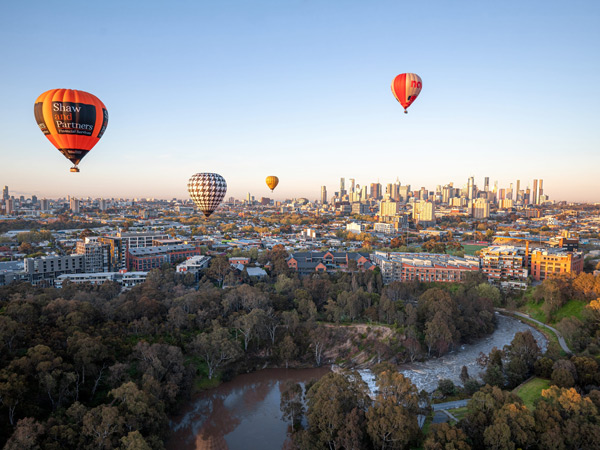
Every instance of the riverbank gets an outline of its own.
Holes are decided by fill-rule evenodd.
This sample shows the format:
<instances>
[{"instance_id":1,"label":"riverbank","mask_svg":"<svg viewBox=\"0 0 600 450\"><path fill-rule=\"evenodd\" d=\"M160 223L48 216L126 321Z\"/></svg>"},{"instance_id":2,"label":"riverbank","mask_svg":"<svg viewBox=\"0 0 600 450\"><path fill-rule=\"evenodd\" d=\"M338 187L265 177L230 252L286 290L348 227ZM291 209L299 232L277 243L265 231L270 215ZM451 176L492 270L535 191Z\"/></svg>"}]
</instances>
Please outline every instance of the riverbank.
<instances>
[{"instance_id":1,"label":"riverbank","mask_svg":"<svg viewBox=\"0 0 600 450\"><path fill-rule=\"evenodd\" d=\"M287 424L282 421L279 408L281 384L286 381L305 383L311 379L319 378L329 371L329 367L304 369L267 369L237 376L231 381L222 383L219 387L196 394L180 415L170 420L170 427L173 433L167 444L167 450L183 449L224 448L234 449L260 448L264 450L281 449L287 435ZM399 370L419 388L431 392L436 388L439 380L445 378L450 379L457 384L461 384L459 376L463 365L467 366L471 377L478 377L483 369L477 366L476 360L480 353L489 353L493 347L501 348L510 343L517 332L530 330L544 351L547 346L547 340L540 332L514 318L497 314L497 329L489 336L473 344L462 346L454 352L423 362L399 365ZM375 388L374 377L370 370L362 369L361 373L371 389Z\"/></svg>"}]
</instances>

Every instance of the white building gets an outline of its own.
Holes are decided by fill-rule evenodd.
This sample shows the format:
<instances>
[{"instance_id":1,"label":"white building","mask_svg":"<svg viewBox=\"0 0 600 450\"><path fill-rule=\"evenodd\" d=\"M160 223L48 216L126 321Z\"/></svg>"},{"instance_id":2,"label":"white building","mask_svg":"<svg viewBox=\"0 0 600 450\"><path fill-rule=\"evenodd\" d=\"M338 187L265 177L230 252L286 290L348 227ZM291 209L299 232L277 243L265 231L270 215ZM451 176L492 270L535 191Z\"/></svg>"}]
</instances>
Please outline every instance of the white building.
<instances>
[{"instance_id":1,"label":"white building","mask_svg":"<svg viewBox=\"0 0 600 450\"><path fill-rule=\"evenodd\" d=\"M181 263L176 266L176 271L179 273L196 273L208 267L209 262L211 258L210 256L201 255L197 255L192 257Z\"/></svg>"},{"instance_id":2,"label":"white building","mask_svg":"<svg viewBox=\"0 0 600 450\"><path fill-rule=\"evenodd\" d=\"M374 226L373 231L378 232L386 234L393 234L395 230L394 229L394 224L392 223L375 223Z\"/></svg>"},{"instance_id":3,"label":"white building","mask_svg":"<svg viewBox=\"0 0 600 450\"><path fill-rule=\"evenodd\" d=\"M148 272L129 272L122 271L118 272L85 273L79 274L64 274L57 277L54 283L56 288L61 288L66 281L77 284L89 283L97 285L101 285L106 281L113 281L119 283L124 288L130 288L138 284L145 282Z\"/></svg>"},{"instance_id":4,"label":"white building","mask_svg":"<svg viewBox=\"0 0 600 450\"><path fill-rule=\"evenodd\" d=\"M365 225L360 223L358 223L352 222L354 223L347 224L346 227L346 231L348 231L354 233L359 234L365 231Z\"/></svg>"}]
</instances>

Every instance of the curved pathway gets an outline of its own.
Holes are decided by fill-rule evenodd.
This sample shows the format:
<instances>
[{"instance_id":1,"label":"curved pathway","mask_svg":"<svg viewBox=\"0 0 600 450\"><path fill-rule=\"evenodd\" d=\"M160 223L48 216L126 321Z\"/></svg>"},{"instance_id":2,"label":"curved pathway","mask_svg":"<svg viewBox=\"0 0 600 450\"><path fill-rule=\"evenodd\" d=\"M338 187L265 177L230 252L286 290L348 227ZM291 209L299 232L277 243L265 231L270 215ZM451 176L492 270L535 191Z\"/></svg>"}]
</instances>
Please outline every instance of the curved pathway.
<instances>
[{"instance_id":1,"label":"curved pathway","mask_svg":"<svg viewBox=\"0 0 600 450\"><path fill-rule=\"evenodd\" d=\"M512 311L501 308L496 308L497 311L504 314L513 315L524 318L550 330L557 336L559 344L564 351L568 354L574 354L567 345L565 340L559 331L547 324L541 322L531 317L530 315L516 311Z\"/></svg>"}]
</instances>

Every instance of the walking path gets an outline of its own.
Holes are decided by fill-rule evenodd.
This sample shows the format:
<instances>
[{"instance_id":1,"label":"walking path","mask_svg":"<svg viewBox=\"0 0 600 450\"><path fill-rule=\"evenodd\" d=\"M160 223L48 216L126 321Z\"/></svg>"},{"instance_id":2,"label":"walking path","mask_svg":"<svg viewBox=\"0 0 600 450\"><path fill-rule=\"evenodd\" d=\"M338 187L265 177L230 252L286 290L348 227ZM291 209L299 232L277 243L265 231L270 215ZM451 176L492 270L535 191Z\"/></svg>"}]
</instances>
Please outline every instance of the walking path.
<instances>
[{"instance_id":1,"label":"walking path","mask_svg":"<svg viewBox=\"0 0 600 450\"><path fill-rule=\"evenodd\" d=\"M509 315L513 315L527 319L535 323L552 331L557 336L559 344L564 351L568 354L574 354L569 348L566 343L566 342L560 332L554 328L533 318L527 314L515 311L512 311L501 308L496 308L496 310L503 314Z\"/></svg>"},{"instance_id":2,"label":"walking path","mask_svg":"<svg viewBox=\"0 0 600 450\"><path fill-rule=\"evenodd\" d=\"M441 411L450 409L454 409L466 406L468 402L471 399L465 399L463 400L459 400L441 403L433 404L431 405L433 410L436 411Z\"/></svg>"}]
</instances>

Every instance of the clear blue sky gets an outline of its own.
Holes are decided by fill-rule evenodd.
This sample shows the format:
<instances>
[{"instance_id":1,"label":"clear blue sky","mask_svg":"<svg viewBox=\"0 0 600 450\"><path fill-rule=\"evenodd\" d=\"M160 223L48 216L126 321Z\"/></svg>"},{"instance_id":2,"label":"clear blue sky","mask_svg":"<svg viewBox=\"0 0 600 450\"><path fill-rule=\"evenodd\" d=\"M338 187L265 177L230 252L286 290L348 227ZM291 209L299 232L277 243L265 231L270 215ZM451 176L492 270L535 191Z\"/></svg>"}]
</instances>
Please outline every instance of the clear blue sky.
<instances>
[{"instance_id":1,"label":"clear blue sky","mask_svg":"<svg viewBox=\"0 0 600 450\"><path fill-rule=\"evenodd\" d=\"M430 189L452 181L461 187L471 174L481 187L485 175L505 186L519 178L523 187L543 177L545 192L555 199L600 201L600 1L325 1L321 0L257 1L122 1L68 2L17 1L0 3L0 185L7 184L14 193L52 197L64 196L186 198L186 181L194 172L218 172L227 179L231 196L272 196L263 181L267 175L278 175L281 181L274 198L305 197L316 199L324 183L332 196L341 177L356 178L358 184L396 181ZM110 121L104 137L82 162L80 174L70 174L68 162L39 131L33 116L33 101L45 90L62 87L88 91L99 97L109 109ZM390 92L390 81L401 72L417 72L423 80L423 91L406 116Z\"/></svg>"}]
</instances>

